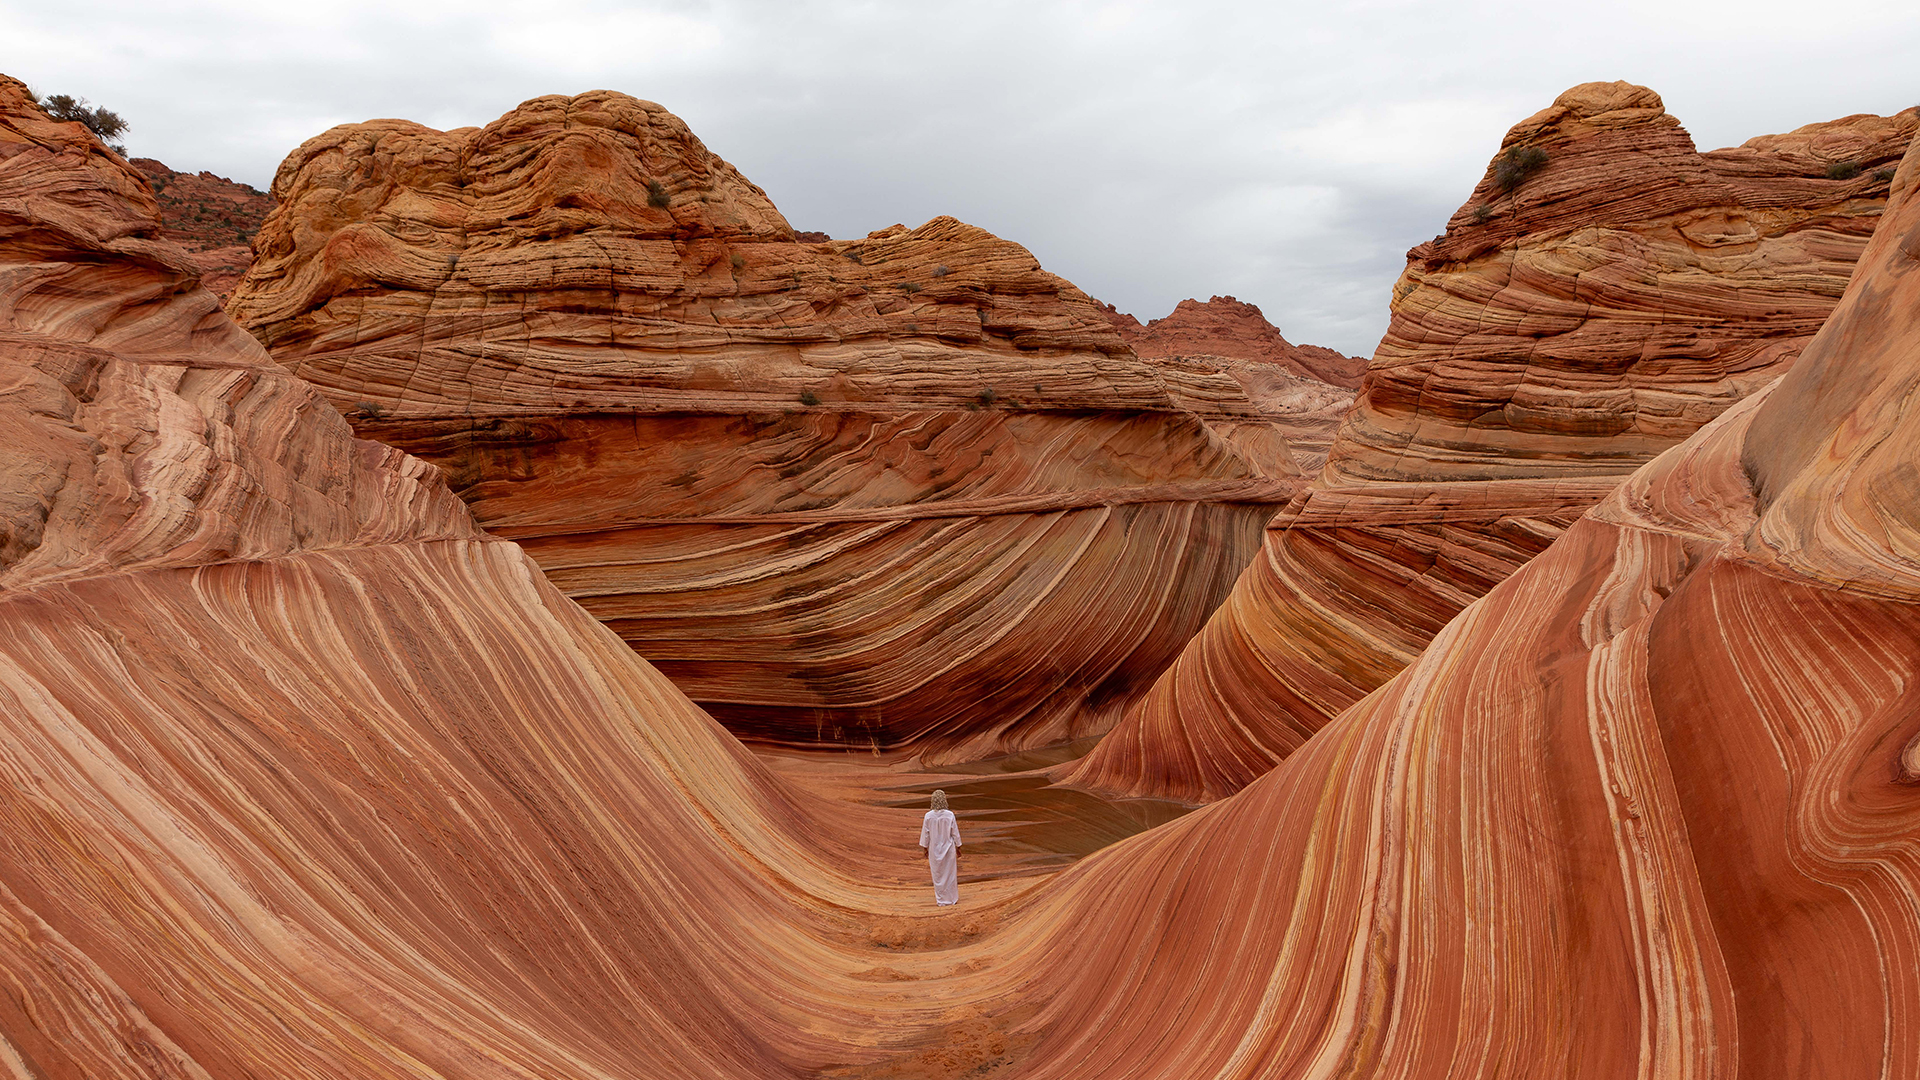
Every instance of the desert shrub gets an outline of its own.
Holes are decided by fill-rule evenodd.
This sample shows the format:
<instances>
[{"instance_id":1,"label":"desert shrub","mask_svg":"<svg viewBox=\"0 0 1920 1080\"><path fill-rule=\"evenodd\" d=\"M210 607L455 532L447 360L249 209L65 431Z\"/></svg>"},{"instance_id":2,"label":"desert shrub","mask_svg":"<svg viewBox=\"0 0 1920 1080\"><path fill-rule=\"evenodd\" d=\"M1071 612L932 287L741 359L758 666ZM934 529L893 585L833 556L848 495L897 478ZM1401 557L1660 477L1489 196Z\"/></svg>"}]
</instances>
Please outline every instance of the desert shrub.
<instances>
[{"instance_id":1,"label":"desert shrub","mask_svg":"<svg viewBox=\"0 0 1920 1080\"><path fill-rule=\"evenodd\" d=\"M976 400L981 407L987 407L993 405L998 396L996 391L990 387L984 389L977 395Z\"/></svg>"},{"instance_id":2,"label":"desert shrub","mask_svg":"<svg viewBox=\"0 0 1920 1080\"><path fill-rule=\"evenodd\" d=\"M850 248L843 252L845 257L856 264L864 265L861 253L855 249Z\"/></svg>"},{"instance_id":3,"label":"desert shrub","mask_svg":"<svg viewBox=\"0 0 1920 1080\"><path fill-rule=\"evenodd\" d=\"M1858 176L1862 170L1858 162L1849 161L1835 163L1829 166L1825 173L1826 178L1834 180L1849 180Z\"/></svg>"},{"instance_id":4,"label":"desert shrub","mask_svg":"<svg viewBox=\"0 0 1920 1080\"><path fill-rule=\"evenodd\" d=\"M805 390L799 396L799 400L801 404L810 407L820 405L820 398L811 390Z\"/></svg>"},{"instance_id":5,"label":"desert shrub","mask_svg":"<svg viewBox=\"0 0 1920 1080\"><path fill-rule=\"evenodd\" d=\"M54 120L65 122L79 122L117 153L125 157L125 147L117 141L130 125L116 113L103 107L90 107L87 99L57 93L40 100L41 105Z\"/></svg>"},{"instance_id":6,"label":"desert shrub","mask_svg":"<svg viewBox=\"0 0 1920 1080\"><path fill-rule=\"evenodd\" d=\"M1522 147L1516 146L1508 149L1497 157L1494 164L1494 180L1496 188L1501 191L1512 191L1547 164L1548 156L1544 149L1530 146Z\"/></svg>"},{"instance_id":7,"label":"desert shrub","mask_svg":"<svg viewBox=\"0 0 1920 1080\"><path fill-rule=\"evenodd\" d=\"M656 179L648 179L647 184L647 203L650 208L664 209L670 206L670 196L664 186Z\"/></svg>"},{"instance_id":8,"label":"desert shrub","mask_svg":"<svg viewBox=\"0 0 1920 1080\"><path fill-rule=\"evenodd\" d=\"M384 413L384 407L375 402L367 401L359 401L352 408L353 417L364 420L379 420Z\"/></svg>"},{"instance_id":9,"label":"desert shrub","mask_svg":"<svg viewBox=\"0 0 1920 1080\"><path fill-rule=\"evenodd\" d=\"M932 276L936 278L943 278L951 273L950 268L944 264L939 264L932 272Z\"/></svg>"},{"instance_id":10,"label":"desert shrub","mask_svg":"<svg viewBox=\"0 0 1920 1080\"><path fill-rule=\"evenodd\" d=\"M900 290L911 295L922 291L922 287L916 283L912 282L902 282L898 286Z\"/></svg>"},{"instance_id":11,"label":"desert shrub","mask_svg":"<svg viewBox=\"0 0 1920 1080\"><path fill-rule=\"evenodd\" d=\"M1878 182L1885 183L1891 182L1896 174L1897 169L1893 167L1885 167L1875 171L1873 175L1874 180Z\"/></svg>"},{"instance_id":12,"label":"desert shrub","mask_svg":"<svg viewBox=\"0 0 1920 1080\"><path fill-rule=\"evenodd\" d=\"M737 273L741 271L745 268L745 260L743 255L737 252L729 254L729 263L732 270Z\"/></svg>"},{"instance_id":13,"label":"desert shrub","mask_svg":"<svg viewBox=\"0 0 1920 1080\"><path fill-rule=\"evenodd\" d=\"M1474 207L1471 212L1471 219L1476 224L1483 224L1490 220L1492 216L1492 209L1488 205L1482 204Z\"/></svg>"}]
</instances>

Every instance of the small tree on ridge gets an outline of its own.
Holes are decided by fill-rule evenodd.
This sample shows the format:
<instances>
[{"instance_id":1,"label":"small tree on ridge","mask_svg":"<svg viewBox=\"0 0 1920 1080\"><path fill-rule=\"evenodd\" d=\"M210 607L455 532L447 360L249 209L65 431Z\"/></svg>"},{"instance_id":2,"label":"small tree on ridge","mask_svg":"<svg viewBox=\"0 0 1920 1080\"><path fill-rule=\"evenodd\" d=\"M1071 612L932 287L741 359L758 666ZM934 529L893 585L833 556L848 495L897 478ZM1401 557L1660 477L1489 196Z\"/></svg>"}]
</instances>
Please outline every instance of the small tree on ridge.
<instances>
[{"instance_id":1,"label":"small tree on ridge","mask_svg":"<svg viewBox=\"0 0 1920 1080\"><path fill-rule=\"evenodd\" d=\"M87 99L64 94L54 94L39 100L42 106L54 120L65 122L79 122L98 137L110 148L125 157L125 147L117 141L130 126L127 121L116 113L103 107L90 107Z\"/></svg>"}]
</instances>

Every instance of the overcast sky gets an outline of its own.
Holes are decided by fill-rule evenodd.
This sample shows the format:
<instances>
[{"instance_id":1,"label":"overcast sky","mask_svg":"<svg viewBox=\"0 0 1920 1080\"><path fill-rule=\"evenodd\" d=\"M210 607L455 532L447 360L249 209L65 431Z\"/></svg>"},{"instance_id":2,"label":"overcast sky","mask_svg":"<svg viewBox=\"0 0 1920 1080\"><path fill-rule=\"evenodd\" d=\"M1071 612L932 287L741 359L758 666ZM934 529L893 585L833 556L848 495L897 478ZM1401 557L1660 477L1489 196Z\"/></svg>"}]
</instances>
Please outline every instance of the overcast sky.
<instances>
[{"instance_id":1,"label":"overcast sky","mask_svg":"<svg viewBox=\"0 0 1920 1080\"><path fill-rule=\"evenodd\" d=\"M1920 3L1859 0L1838 7L1775 2L1474 3L855 2L851 0L715 0L708 2L330 0L307 4L132 0L0 0L0 68L44 93L80 94L125 116L129 153L266 187L281 159L301 141L338 123L399 116L441 128L485 124L528 97L608 87L661 103L768 192L794 226L846 237L948 213L1027 245L1049 269L1145 320L1166 314L1183 297L1229 294L1257 304L1290 339L1370 355L1386 325L1388 294L1409 246L1433 235L1471 190L1505 130L1579 81L1625 79L1654 87L1705 149L1856 112L1890 113L1920 101Z\"/></svg>"}]
</instances>

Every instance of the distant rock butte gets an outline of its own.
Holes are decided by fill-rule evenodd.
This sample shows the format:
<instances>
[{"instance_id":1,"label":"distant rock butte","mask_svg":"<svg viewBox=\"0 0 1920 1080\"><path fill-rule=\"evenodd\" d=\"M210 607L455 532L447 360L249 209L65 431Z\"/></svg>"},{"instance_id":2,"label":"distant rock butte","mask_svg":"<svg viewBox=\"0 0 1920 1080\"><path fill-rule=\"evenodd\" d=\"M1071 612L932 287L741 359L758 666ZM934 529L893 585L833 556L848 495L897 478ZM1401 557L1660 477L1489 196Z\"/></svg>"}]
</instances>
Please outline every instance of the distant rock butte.
<instances>
[{"instance_id":1,"label":"distant rock butte","mask_svg":"<svg viewBox=\"0 0 1920 1080\"><path fill-rule=\"evenodd\" d=\"M271 195L204 171L194 174L176 172L153 158L133 158L130 163L148 178L159 205L165 237L180 244L201 270L201 283L224 303L252 263L251 241L273 206Z\"/></svg>"},{"instance_id":2,"label":"distant rock butte","mask_svg":"<svg viewBox=\"0 0 1920 1080\"><path fill-rule=\"evenodd\" d=\"M1284 438L1226 371L1139 361L1092 301L1016 245L949 218L880 230L861 240L802 243L764 194L657 105L602 92L531 100L485 128L441 132L398 120L339 127L302 145L280 169L256 264L231 303L236 318L351 417L358 431L439 463L487 529L521 542L555 581L738 733L760 741L972 758L1081 737L1109 726L1202 624L1257 547L1264 520L1301 482Z\"/></svg>"},{"instance_id":3,"label":"distant rock butte","mask_svg":"<svg viewBox=\"0 0 1920 1080\"><path fill-rule=\"evenodd\" d=\"M1078 766L1074 782L1102 790L1204 801L1234 792L1409 663L1460 610L1537 554L1626 475L1787 370L1838 301L1885 205L1892 167L1914 137L1920 111L1856 116L1701 154L1652 91L1623 82L1581 85L1509 132L1487 174L1441 236L1414 248L1392 298L1392 322L1319 477L1270 524L1264 549L1214 618L1115 732ZM1530 173L1520 150L1545 154Z\"/></svg>"},{"instance_id":4,"label":"distant rock butte","mask_svg":"<svg viewBox=\"0 0 1920 1080\"><path fill-rule=\"evenodd\" d=\"M1209 355L1278 366L1287 373L1350 389L1358 387L1369 363L1365 357L1351 357L1321 346L1291 344L1268 322L1258 307L1229 296L1214 296L1209 300L1183 299L1171 314L1142 325L1136 317L1119 311L1110 303L1102 309L1121 337L1144 359L1189 355Z\"/></svg>"}]
</instances>

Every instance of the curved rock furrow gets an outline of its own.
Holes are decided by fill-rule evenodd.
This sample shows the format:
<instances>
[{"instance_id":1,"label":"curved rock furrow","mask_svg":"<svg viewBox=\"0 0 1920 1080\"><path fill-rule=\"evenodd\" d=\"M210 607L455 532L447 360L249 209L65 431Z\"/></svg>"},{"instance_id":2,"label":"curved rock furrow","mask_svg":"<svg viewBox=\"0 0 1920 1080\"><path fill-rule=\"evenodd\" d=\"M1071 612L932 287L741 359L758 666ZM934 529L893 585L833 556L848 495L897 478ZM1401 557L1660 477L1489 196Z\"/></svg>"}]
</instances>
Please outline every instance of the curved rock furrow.
<instances>
[{"instance_id":1,"label":"curved rock furrow","mask_svg":"<svg viewBox=\"0 0 1920 1080\"><path fill-rule=\"evenodd\" d=\"M1202 802L1236 791L1419 653L1436 629L1539 552L1621 478L1787 371L1840 298L1885 204L1891 167L1913 138L1920 111L1848 118L1701 154L1651 91L1622 82L1579 86L1509 132L1488 174L1440 237L1414 248L1392 299L1393 318L1358 396L1309 491L1270 524L1265 547L1189 650L1070 776L1077 786ZM1504 164L1523 152L1540 155L1515 184L1502 183Z\"/></svg>"},{"instance_id":2,"label":"curved rock furrow","mask_svg":"<svg viewBox=\"0 0 1920 1080\"><path fill-rule=\"evenodd\" d=\"M1146 364L1132 354L1095 303L1017 246L949 218L831 243L802 243L764 195L655 104L599 92L529 101L486 128L443 132L392 120L336 128L295 150L276 177L278 205L231 310L291 370L319 387L365 434L442 466L483 527L519 541L569 589L739 733L769 743L842 745L947 761L1031 748L1104 730L1194 632L1256 549L1259 524L1299 485L1283 422L1256 407L1237 378L1206 367ZM754 572L736 539L743 527L819 524L827 541L764 549L771 561ZM885 519L918 523L885 542L846 542ZM701 522L711 525L712 565L700 567L690 539ZM990 568L1023 528L1021 573ZM1063 633L1080 619L1113 634ZM1053 528L1058 513L1099 527Z\"/></svg>"},{"instance_id":3,"label":"curved rock furrow","mask_svg":"<svg viewBox=\"0 0 1920 1080\"><path fill-rule=\"evenodd\" d=\"M12 79L0 79L0 462L7 480L0 517L0 1067L53 1080L180 1077L604 1077L662 1068L684 1076L808 1075L881 1057L883 1039L925 1037L992 989L959 981L939 1004L899 1001L885 1011L904 1026L875 1033L875 919L912 910L912 814L830 804L789 789L608 630L559 594L515 545L483 536L431 465L354 436L339 414L223 317L181 251L138 234L158 224L143 183L77 125L52 124Z\"/></svg>"}]
</instances>

